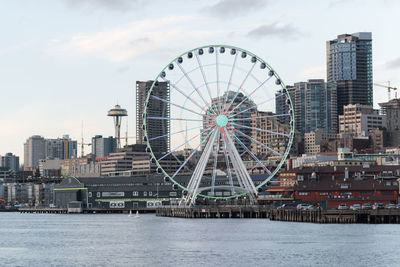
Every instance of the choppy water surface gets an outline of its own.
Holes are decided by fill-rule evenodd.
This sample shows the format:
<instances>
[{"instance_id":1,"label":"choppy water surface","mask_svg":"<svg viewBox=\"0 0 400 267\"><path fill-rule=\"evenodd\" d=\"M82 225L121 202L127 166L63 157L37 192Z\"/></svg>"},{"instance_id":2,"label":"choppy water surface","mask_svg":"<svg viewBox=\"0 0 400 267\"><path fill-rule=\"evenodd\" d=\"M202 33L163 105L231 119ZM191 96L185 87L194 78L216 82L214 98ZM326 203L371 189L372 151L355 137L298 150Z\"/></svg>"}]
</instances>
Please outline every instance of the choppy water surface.
<instances>
[{"instance_id":1,"label":"choppy water surface","mask_svg":"<svg viewBox=\"0 0 400 267\"><path fill-rule=\"evenodd\" d=\"M87 214L77 215L0 213L0 266L217 266L353 266L400 266L400 225L324 225L300 223L274 222L264 219L185 219L157 217L153 215L141 215L140 219L121 214Z\"/></svg>"}]
</instances>

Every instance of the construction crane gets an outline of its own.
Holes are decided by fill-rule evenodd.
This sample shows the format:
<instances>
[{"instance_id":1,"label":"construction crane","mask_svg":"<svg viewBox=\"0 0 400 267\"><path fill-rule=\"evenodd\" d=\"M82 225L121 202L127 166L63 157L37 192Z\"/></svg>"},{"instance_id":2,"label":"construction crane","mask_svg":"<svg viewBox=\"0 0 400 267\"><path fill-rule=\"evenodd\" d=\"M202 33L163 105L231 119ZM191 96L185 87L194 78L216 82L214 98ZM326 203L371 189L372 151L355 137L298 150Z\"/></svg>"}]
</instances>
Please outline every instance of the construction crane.
<instances>
[{"instance_id":1,"label":"construction crane","mask_svg":"<svg viewBox=\"0 0 400 267\"><path fill-rule=\"evenodd\" d=\"M375 86L383 87L388 89L388 101L390 101L391 97L390 92L391 90L396 91L397 91L397 88L395 87L390 86L390 81L388 81L388 85L387 86L385 85L378 84L374 83ZM397 92L395 92L395 99L397 99Z\"/></svg>"},{"instance_id":2,"label":"construction crane","mask_svg":"<svg viewBox=\"0 0 400 267\"><path fill-rule=\"evenodd\" d=\"M79 145L81 145L81 156L83 159L84 155L84 146L90 146L93 144L89 143L84 143L83 137L81 142L78 142Z\"/></svg>"}]
</instances>

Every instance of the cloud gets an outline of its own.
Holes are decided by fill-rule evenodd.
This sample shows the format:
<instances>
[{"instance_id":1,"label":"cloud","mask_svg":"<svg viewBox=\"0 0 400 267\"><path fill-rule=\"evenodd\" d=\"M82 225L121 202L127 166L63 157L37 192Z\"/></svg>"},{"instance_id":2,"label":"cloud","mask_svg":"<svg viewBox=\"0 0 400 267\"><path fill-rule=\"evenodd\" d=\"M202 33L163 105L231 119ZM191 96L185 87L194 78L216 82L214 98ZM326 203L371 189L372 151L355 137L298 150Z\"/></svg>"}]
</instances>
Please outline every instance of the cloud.
<instances>
[{"instance_id":1,"label":"cloud","mask_svg":"<svg viewBox=\"0 0 400 267\"><path fill-rule=\"evenodd\" d=\"M391 69L400 68L400 57L398 58L393 60L386 63L386 67L389 69Z\"/></svg>"},{"instance_id":2,"label":"cloud","mask_svg":"<svg viewBox=\"0 0 400 267\"><path fill-rule=\"evenodd\" d=\"M280 24L276 22L273 22L275 23L261 25L252 30L248 32L247 36L249 37L256 38L263 38L269 36L275 36L280 37L285 39L288 38L297 38L300 33L300 31L295 27L291 24Z\"/></svg>"},{"instance_id":3,"label":"cloud","mask_svg":"<svg viewBox=\"0 0 400 267\"><path fill-rule=\"evenodd\" d=\"M100 8L117 11L125 11L143 6L144 4L145 6L146 1L142 0L65 0L66 4L71 8L80 8L85 7L96 8Z\"/></svg>"},{"instance_id":4,"label":"cloud","mask_svg":"<svg viewBox=\"0 0 400 267\"><path fill-rule=\"evenodd\" d=\"M251 1L237 0L219 0L216 4L202 8L200 11L208 14L212 16L223 18L231 18L236 15L243 15L251 12L252 11L256 11L265 6L267 2L266 0L255 0Z\"/></svg>"},{"instance_id":5,"label":"cloud","mask_svg":"<svg viewBox=\"0 0 400 267\"><path fill-rule=\"evenodd\" d=\"M134 22L126 25L93 33L83 33L77 34L64 40L57 39L50 42L50 50L54 51L60 55L65 55L69 57L72 55L79 56L88 56L104 58L111 61L120 62L144 55L154 51L158 53L168 53L168 47L174 47L188 40L204 42L204 39L214 35L214 32L207 30L191 30L189 27L197 22L198 17L186 16L171 16L163 18L143 20Z\"/></svg>"}]
</instances>

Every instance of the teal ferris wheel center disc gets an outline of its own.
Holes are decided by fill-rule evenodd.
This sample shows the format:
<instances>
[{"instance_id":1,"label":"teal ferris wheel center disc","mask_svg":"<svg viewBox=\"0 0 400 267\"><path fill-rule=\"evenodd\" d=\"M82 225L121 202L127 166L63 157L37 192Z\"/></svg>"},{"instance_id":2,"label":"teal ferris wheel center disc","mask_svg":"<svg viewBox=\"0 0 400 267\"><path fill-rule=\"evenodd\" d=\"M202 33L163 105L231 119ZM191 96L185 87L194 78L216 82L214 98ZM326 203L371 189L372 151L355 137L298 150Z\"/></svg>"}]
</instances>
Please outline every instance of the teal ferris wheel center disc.
<instances>
[{"instance_id":1,"label":"teal ferris wheel center disc","mask_svg":"<svg viewBox=\"0 0 400 267\"><path fill-rule=\"evenodd\" d=\"M217 126L221 128L226 126L228 123L228 117L226 115L222 114L218 116L217 116L215 120L215 122L217 125Z\"/></svg>"}]
</instances>

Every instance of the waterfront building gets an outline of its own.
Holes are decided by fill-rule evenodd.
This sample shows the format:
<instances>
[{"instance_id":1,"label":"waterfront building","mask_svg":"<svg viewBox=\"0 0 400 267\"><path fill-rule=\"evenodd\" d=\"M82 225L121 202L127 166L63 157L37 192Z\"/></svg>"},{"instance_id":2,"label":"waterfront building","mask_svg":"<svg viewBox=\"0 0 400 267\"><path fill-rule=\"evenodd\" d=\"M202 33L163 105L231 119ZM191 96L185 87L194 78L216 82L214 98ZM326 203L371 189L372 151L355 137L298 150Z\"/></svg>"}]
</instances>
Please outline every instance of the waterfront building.
<instances>
[{"instance_id":1,"label":"waterfront building","mask_svg":"<svg viewBox=\"0 0 400 267\"><path fill-rule=\"evenodd\" d=\"M300 132L303 138L305 133L319 129L324 129L330 133L337 133L337 90L335 84L325 83L324 79L311 79L306 82L299 82L294 84L295 90L294 96L295 110L295 128Z\"/></svg>"},{"instance_id":2,"label":"waterfront building","mask_svg":"<svg viewBox=\"0 0 400 267\"><path fill-rule=\"evenodd\" d=\"M136 81L136 144L146 144L144 138L145 134L143 126L143 114L145 109L146 99L149 92L154 81ZM170 120L149 120L146 122L149 139L159 136L167 135L170 131ZM147 112L147 116L158 117L170 117L170 104L150 97ZM170 151L170 135L149 141L154 153L164 153ZM157 82L152 91L152 95L170 102L170 87L169 82Z\"/></svg>"},{"instance_id":3,"label":"waterfront building","mask_svg":"<svg viewBox=\"0 0 400 267\"><path fill-rule=\"evenodd\" d=\"M0 156L0 167L3 167L8 169L14 172L17 172L19 169L19 157L10 153L6 153L5 156Z\"/></svg>"},{"instance_id":4,"label":"waterfront building","mask_svg":"<svg viewBox=\"0 0 400 267\"><path fill-rule=\"evenodd\" d=\"M165 181L163 176L159 175L141 175L139 176L101 177L89 178L76 178L68 177L63 179L61 183L55 186L54 191L54 202L56 207L61 208L67 208L69 203L74 202L80 202L82 208L94 209L94 208L107 210L143 208L154 209L160 205L178 204L182 196L182 189L176 186L170 181ZM179 175L174 178L182 186L187 186L191 176L189 175ZM265 179L265 175L250 175L256 187ZM224 176L216 176L216 184L220 185L226 183L229 188L229 183ZM215 192L217 196L227 196L231 195L230 190L226 191L219 190ZM200 187L206 187L210 185L210 181L202 179Z\"/></svg>"},{"instance_id":5,"label":"waterfront building","mask_svg":"<svg viewBox=\"0 0 400 267\"><path fill-rule=\"evenodd\" d=\"M24 169L27 170L31 170L36 169L39 165L39 160L42 159L46 158L45 145L45 140L42 136L35 135L28 138L24 145Z\"/></svg>"},{"instance_id":6,"label":"waterfront building","mask_svg":"<svg viewBox=\"0 0 400 267\"><path fill-rule=\"evenodd\" d=\"M379 110L376 110L371 106L356 104L351 104L344 107L344 114L339 116L339 133L348 134L355 136L368 136L368 132L373 129L380 128L386 128L386 115L379 114Z\"/></svg>"},{"instance_id":7,"label":"waterfront building","mask_svg":"<svg viewBox=\"0 0 400 267\"><path fill-rule=\"evenodd\" d=\"M336 39L327 41L326 45L327 57L327 77L328 83L337 83L337 114L343 115L343 107L350 104L373 105L373 87L372 64L372 32L359 32L352 34L346 34L338 35Z\"/></svg>"},{"instance_id":8,"label":"waterfront building","mask_svg":"<svg viewBox=\"0 0 400 267\"><path fill-rule=\"evenodd\" d=\"M383 113L384 114L386 115L387 125L387 139L388 146L396 147L400 147L400 99L393 99L391 100L383 103L379 103Z\"/></svg>"},{"instance_id":9,"label":"waterfront building","mask_svg":"<svg viewBox=\"0 0 400 267\"><path fill-rule=\"evenodd\" d=\"M91 143L92 149L92 153L95 157L96 158L102 158L106 157L111 153L113 153L117 151L117 143L116 139L111 136L107 137L102 137L101 135L97 135L92 138L92 145Z\"/></svg>"},{"instance_id":10,"label":"waterfront building","mask_svg":"<svg viewBox=\"0 0 400 267\"><path fill-rule=\"evenodd\" d=\"M325 208L337 208L339 204L344 203L348 205L369 203L373 204L377 202L386 204L398 202L399 187L397 179L400 177L400 166L378 166L362 165L360 166L330 166L308 167L293 169L287 172L294 174L296 178L296 182L294 186L294 200L299 202L306 203L318 204Z\"/></svg>"}]
</instances>

